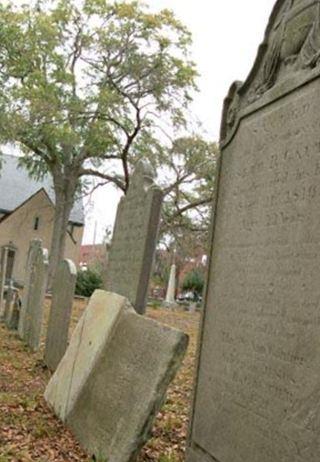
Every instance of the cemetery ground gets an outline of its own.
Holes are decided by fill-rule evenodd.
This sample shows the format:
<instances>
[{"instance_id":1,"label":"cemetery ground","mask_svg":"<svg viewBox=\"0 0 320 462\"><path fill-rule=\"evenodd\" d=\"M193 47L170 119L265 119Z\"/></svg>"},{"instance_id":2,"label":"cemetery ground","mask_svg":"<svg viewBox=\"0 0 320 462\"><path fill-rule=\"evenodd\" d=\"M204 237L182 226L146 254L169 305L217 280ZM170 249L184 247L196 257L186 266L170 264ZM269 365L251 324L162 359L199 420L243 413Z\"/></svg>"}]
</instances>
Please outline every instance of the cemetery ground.
<instances>
[{"instance_id":1,"label":"cemetery ground","mask_svg":"<svg viewBox=\"0 0 320 462\"><path fill-rule=\"evenodd\" d=\"M43 343L39 352L33 353L20 341L16 333L10 332L1 324L0 332L0 462L61 462L86 461L90 460L81 449L71 434L59 421L50 410L44 400L43 394L50 375L43 362ZM200 317L198 313L174 312L154 307L148 309L147 316L175 328L181 329L190 336L190 343L186 357L176 378L169 388L166 401L158 416L152 431L152 437L142 451L138 462L156 461L161 462L179 462L184 460L185 445L190 407L198 327ZM73 308L71 327L72 331L86 305L83 301L76 301ZM50 302L46 300L46 320L48 317L48 309Z\"/></svg>"}]
</instances>

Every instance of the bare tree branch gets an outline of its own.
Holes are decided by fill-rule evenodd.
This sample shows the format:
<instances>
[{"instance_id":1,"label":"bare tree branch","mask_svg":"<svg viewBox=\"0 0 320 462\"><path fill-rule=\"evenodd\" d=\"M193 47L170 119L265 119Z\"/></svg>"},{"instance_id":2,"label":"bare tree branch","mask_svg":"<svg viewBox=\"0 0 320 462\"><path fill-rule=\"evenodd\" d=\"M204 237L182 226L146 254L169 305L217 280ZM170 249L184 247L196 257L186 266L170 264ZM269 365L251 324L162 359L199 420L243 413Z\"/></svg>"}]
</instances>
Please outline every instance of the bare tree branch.
<instances>
[{"instance_id":1,"label":"bare tree branch","mask_svg":"<svg viewBox=\"0 0 320 462\"><path fill-rule=\"evenodd\" d=\"M93 176L101 178L105 180L110 183L113 183L118 187L124 192L126 192L126 188L125 184L120 178L113 175L109 175L93 169L81 169L79 177L80 176Z\"/></svg>"}]
</instances>

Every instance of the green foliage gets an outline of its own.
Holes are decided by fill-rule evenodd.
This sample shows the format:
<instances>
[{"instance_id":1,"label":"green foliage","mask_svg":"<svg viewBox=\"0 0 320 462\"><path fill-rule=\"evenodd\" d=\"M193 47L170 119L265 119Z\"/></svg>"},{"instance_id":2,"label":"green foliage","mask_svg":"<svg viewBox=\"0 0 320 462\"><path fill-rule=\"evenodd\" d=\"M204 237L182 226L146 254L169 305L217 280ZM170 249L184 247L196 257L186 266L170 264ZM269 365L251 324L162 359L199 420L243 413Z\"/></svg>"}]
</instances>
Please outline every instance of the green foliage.
<instances>
[{"instance_id":1,"label":"green foliage","mask_svg":"<svg viewBox=\"0 0 320 462\"><path fill-rule=\"evenodd\" d=\"M79 271L77 275L76 290L76 294L81 296L90 297L95 290L102 288L103 283L102 278L100 273L95 270L89 268L88 270Z\"/></svg>"},{"instance_id":2,"label":"green foliage","mask_svg":"<svg viewBox=\"0 0 320 462\"><path fill-rule=\"evenodd\" d=\"M185 233L193 232L202 235L202 239L206 240L206 231L208 227L213 196L215 180L217 159L219 155L219 150L216 143L206 141L198 135L195 135L176 139L168 150L167 155L167 160L163 159L163 163L165 164L173 179L170 184L163 184L165 195L165 200L163 210L163 220L162 233L165 235L170 234L177 246L179 242L185 240Z\"/></svg>"},{"instance_id":3,"label":"green foliage","mask_svg":"<svg viewBox=\"0 0 320 462\"><path fill-rule=\"evenodd\" d=\"M197 299L202 294L204 286L204 278L203 271L200 269L196 268L190 272L186 275L182 286L184 291L192 291L195 295Z\"/></svg>"},{"instance_id":4,"label":"green foliage","mask_svg":"<svg viewBox=\"0 0 320 462\"><path fill-rule=\"evenodd\" d=\"M165 204L163 218L163 234L173 227L177 229L207 226L208 206L212 195L217 145L203 141L199 136L180 138L169 147L164 145L164 133L172 139L183 130L189 133L187 111L196 87L195 80L197 76L195 65L190 58L191 35L184 25L167 9L154 13L141 1L91 0L44 0L26 3L20 6L11 0L0 5L0 143L16 143L24 153L19 162L36 178L48 173L52 175L56 197L55 221L50 256L50 280L58 261L62 258L69 215L77 192L92 187L92 176L99 177L102 183L111 183L126 193L134 166L141 157L146 158L163 175L163 168L168 174L165 184ZM197 221L193 213L196 209Z\"/></svg>"},{"instance_id":5,"label":"green foliage","mask_svg":"<svg viewBox=\"0 0 320 462\"><path fill-rule=\"evenodd\" d=\"M85 174L81 168L86 160L90 159L91 165L98 169L105 160L122 159L125 165L124 178L128 170L141 155L140 148L147 141L159 149L156 132L161 115L166 117L171 125L178 127L185 123L184 111L195 88L196 69L189 57L190 34L168 9L155 14L139 1L85 0L82 5L75 0L59 0L16 6L13 1L0 6L0 137L2 142L16 142L24 149L25 157L21 160L35 176L41 175L45 171L53 172L58 165L64 172L68 168L76 169L79 177ZM127 185L118 179L124 190Z\"/></svg>"}]
</instances>

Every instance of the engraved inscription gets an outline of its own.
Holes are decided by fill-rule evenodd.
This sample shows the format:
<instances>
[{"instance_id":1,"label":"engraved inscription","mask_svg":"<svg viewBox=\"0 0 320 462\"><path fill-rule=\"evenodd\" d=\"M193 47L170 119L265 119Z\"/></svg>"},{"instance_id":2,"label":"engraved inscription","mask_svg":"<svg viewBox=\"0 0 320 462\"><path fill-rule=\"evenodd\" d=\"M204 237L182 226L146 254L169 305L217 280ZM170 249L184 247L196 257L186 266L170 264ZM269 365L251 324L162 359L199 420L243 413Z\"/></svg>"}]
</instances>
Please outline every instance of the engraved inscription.
<instances>
[{"instance_id":1,"label":"engraved inscription","mask_svg":"<svg viewBox=\"0 0 320 462\"><path fill-rule=\"evenodd\" d=\"M196 398L192 438L195 443L213 457L223 462L318 462L320 458L320 371L318 367L320 355L320 84L317 80L298 91L243 119L235 137L223 152L213 251Z\"/></svg>"},{"instance_id":2,"label":"engraved inscription","mask_svg":"<svg viewBox=\"0 0 320 462\"><path fill-rule=\"evenodd\" d=\"M134 174L126 197L122 199L119 205L109 258L107 278L107 290L112 291L127 297L139 313L144 313L145 303L155 247L161 207L161 191L155 187L151 176L144 164L140 164Z\"/></svg>"}]
</instances>

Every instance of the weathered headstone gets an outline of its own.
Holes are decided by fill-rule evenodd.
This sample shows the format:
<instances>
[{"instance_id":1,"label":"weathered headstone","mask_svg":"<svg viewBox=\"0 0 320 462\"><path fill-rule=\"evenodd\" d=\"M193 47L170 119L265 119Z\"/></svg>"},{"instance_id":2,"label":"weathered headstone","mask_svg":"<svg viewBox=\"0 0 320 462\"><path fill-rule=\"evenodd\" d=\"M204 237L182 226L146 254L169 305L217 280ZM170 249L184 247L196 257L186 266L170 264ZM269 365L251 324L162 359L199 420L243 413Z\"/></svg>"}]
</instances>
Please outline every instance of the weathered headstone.
<instances>
[{"instance_id":1,"label":"weathered headstone","mask_svg":"<svg viewBox=\"0 0 320 462\"><path fill-rule=\"evenodd\" d=\"M97 290L92 297L86 310L73 333L69 346L46 390L45 397L61 420L67 424L90 455L94 455L96 460L105 460L109 462L132 462L148 437L153 420L163 402L168 385L173 378L183 358L188 342L187 336L181 332L169 328L137 314L127 299L116 294Z\"/></svg>"},{"instance_id":2,"label":"weathered headstone","mask_svg":"<svg viewBox=\"0 0 320 462\"><path fill-rule=\"evenodd\" d=\"M9 316L12 305L14 299L14 295L15 291L12 280L10 280L8 285L7 287L5 299L4 313L3 317L4 319L5 324L6 323Z\"/></svg>"},{"instance_id":3,"label":"weathered headstone","mask_svg":"<svg viewBox=\"0 0 320 462\"><path fill-rule=\"evenodd\" d=\"M2 247L0 250L0 320L4 322L4 291L6 275L7 261L7 259L8 251L6 247Z\"/></svg>"},{"instance_id":4,"label":"weathered headstone","mask_svg":"<svg viewBox=\"0 0 320 462\"><path fill-rule=\"evenodd\" d=\"M162 194L159 188L154 184L152 171L145 162L139 161L131 180L127 195L121 199L118 209L111 247L109 255L106 287L108 291L117 293L128 298L138 313L145 314L146 300L155 249L160 217Z\"/></svg>"},{"instance_id":5,"label":"weathered headstone","mask_svg":"<svg viewBox=\"0 0 320 462\"><path fill-rule=\"evenodd\" d=\"M28 256L26 273L27 273L19 322L19 335L30 347L34 352L40 347L40 341L43 315L45 294L47 281L48 265L48 254L47 250L42 248L42 243L40 239L31 240Z\"/></svg>"},{"instance_id":6,"label":"weathered headstone","mask_svg":"<svg viewBox=\"0 0 320 462\"><path fill-rule=\"evenodd\" d=\"M297 1L281 0L276 3L263 44L252 72L244 84L234 84L225 103L221 135L221 156L212 245L202 334L200 343L199 362L188 456L188 462L318 462L320 458L320 312L320 64L320 1Z\"/></svg>"},{"instance_id":7,"label":"weathered headstone","mask_svg":"<svg viewBox=\"0 0 320 462\"><path fill-rule=\"evenodd\" d=\"M20 313L21 305L19 294L16 290L13 295L13 303L8 314L6 318L6 325L9 330L16 330L18 329Z\"/></svg>"},{"instance_id":8,"label":"weathered headstone","mask_svg":"<svg viewBox=\"0 0 320 462\"><path fill-rule=\"evenodd\" d=\"M175 301L176 283L176 266L177 265L173 264L171 266L168 284L166 295L165 304L170 307L171 306L175 305Z\"/></svg>"},{"instance_id":9,"label":"weathered headstone","mask_svg":"<svg viewBox=\"0 0 320 462\"><path fill-rule=\"evenodd\" d=\"M71 315L74 298L77 273L74 263L70 260L65 260L60 263L57 271L52 291L52 301L48 325L45 352L44 360L49 369L53 371L56 369L64 354L67 348L68 340L68 335Z\"/></svg>"}]
</instances>

